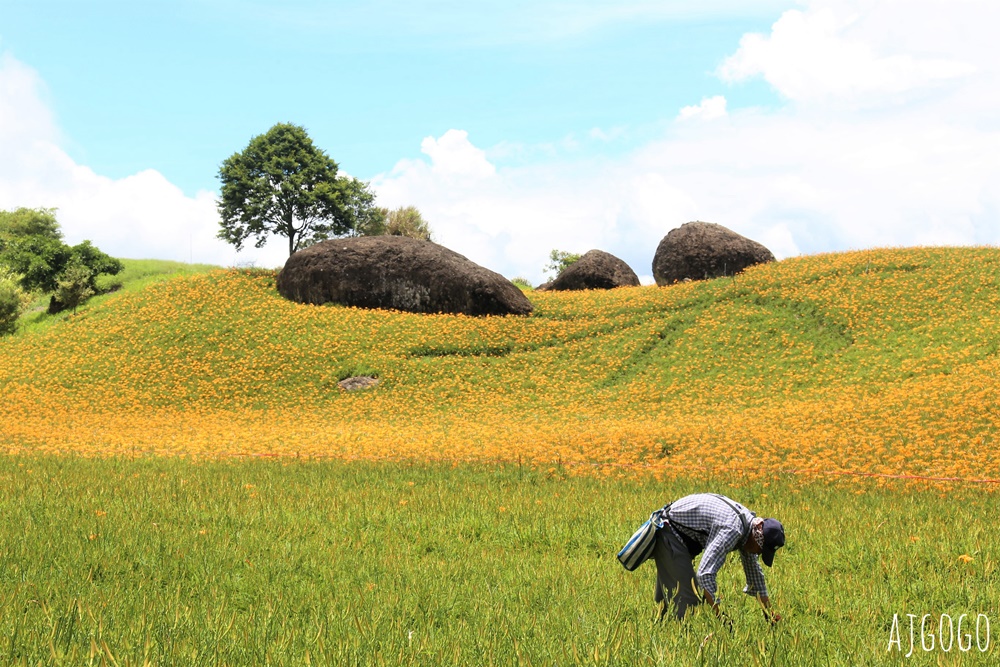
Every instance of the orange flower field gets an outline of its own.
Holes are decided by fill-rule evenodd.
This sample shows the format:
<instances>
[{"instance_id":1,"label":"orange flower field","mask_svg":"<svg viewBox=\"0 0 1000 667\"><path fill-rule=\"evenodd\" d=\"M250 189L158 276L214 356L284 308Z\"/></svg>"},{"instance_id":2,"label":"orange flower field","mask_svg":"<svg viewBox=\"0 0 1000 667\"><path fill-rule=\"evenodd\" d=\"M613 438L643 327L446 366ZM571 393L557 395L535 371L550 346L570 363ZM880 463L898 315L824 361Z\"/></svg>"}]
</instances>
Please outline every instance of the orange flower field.
<instances>
[{"instance_id":1,"label":"orange flower field","mask_svg":"<svg viewBox=\"0 0 1000 667\"><path fill-rule=\"evenodd\" d=\"M874 250L796 258L753 268L736 277L671 286L568 293L528 293L536 309L529 317L475 318L308 306L288 302L275 293L273 272L221 271L157 283L138 292L118 294L42 329L0 340L0 446L4 451L95 455L272 456L513 462L577 474L632 474L637 470L670 476L730 472L757 475L843 473L1000 480L998 374L1000 363L1000 250L992 248ZM374 389L346 393L336 383L356 374L376 374L382 382Z\"/></svg>"}]
</instances>

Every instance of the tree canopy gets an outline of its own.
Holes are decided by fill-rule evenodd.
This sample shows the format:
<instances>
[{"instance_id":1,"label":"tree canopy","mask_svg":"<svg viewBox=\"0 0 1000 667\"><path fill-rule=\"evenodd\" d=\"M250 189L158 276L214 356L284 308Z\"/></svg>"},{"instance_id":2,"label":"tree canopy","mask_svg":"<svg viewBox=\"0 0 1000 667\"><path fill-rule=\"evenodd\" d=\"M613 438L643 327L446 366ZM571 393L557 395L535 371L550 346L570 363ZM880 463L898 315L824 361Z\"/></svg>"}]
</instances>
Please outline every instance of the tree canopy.
<instances>
[{"instance_id":1,"label":"tree canopy","mask_svg":"<svg viewBox=\"0 0 1000 667\"><path fill-rule=\"evenodd\" d=\"M71 246L64 243L54 209L31 209L21 208L14 211L0 211L0 265L19 275L21 288L30 291L55 292L59 286L59 280L71 262L78 261L89 271L88 286L92 292L96 292L95 278L100 274L117 275L123 268L122 262L104 253L87 241Z\"/></svg>"},{"instance_id":2,"label":"tree canopy","mask_svg":"<svg viewBox=\"0 0 1000 667\"><path fill-rule=\"evenodd\" d=\"M12 334L16 330L18 319L27 307L29 302L29 298L20 285L21 276L15 274L8 269L0 266L0 335Z\"/></svg>"},{"instance_id":3,"label":"tree canopy","mask_svg":"<svg viewBox=\"0 0 1000 667\"><path fill-rule=\"evenodd\" d=\"M57 281L57 287L53 296L53 302L58 305L54 309L50 303L50 311L57 311L71 308L75 314L78 305L95 293L91 286L93 281L93 273L85 264L79 256L74 255Z\"/></svg>"},{"instance_id":4,"label":"tree canopy","mask_svg":"<svg viewBox=\"0 0 1000 667\"><path fill-rule=\"evenodd\" d=\"M354 236L377 236L385 233L385 226L388 210L375 206L375 196L366 183L357 179L347 179L344 184L346 193L344 210L351 223L351 229L350 234Z\"/></svg>"},{"instance_id":5,"label":"tree canopy","mask_svg":"<svg viewBox=\"0 0 1000 667\"><path fill-rule=\"evenodd\" d=\"M253 137L246 148L225 160L220 168L221 196L217 206L221 217L219 237L241 250L247 240L253 238L255 247L262 248L271 234L287 238L289 255L302 248L325 239L348 234L361 223L374 207L374 196L364 183L355 179L338 177L338 165L325 152L315 146L303 127L280 122L264 134Z\"/></svg>"},{"instance_id":6,"label":"tree canopy","mask_svg":"<svg viewBox=\"0 0 1000 667\"><path fill-rule=\"evenodd\" d=\"M56 240L62 240L62 234L55 216L56 208L44 208L32 209L23 207L12 211L0 211L0 245L6 240L31 236L40 236Z\"/></svg>"},{"instance_id":7,"label":"tree canopy","mask_svg":"<svg viewBox=\"0 0 1000 667\"><path fill-rule=\"evenodd\" d=\"M558 276L568 267L580 259L583 255L554 249L550 253L549 258L550 262L544 268L545 273L553 273L553 279Z\"/></svg>"}]
</instances>

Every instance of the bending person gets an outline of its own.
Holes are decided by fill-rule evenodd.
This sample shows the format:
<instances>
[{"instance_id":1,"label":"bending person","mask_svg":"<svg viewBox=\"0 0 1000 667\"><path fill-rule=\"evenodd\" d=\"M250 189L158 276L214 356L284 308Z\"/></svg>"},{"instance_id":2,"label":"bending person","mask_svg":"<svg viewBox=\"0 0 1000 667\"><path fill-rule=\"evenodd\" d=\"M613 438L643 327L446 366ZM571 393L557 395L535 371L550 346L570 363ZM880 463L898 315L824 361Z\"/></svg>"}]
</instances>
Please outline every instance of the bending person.
<instances>
[{"instance_id":1,"label":"bending person","mask_svg":"<svg viewBox=\"0 0 1000 667\"><path fill-rule=\"evenodd\" d=\"M659 518L652 555L657 569L655 600L661 605L660 618L664 616L671 605L678 620L683 618L688 608L706 601L719 615L720 611L716 578L729 553L738 550L746 578L744 593L756 597L762 605L765 617L772 623L780 620L780 615L772 611L763 573L757 555L768 567L772 566L776 550L786 544L782 523L772 518L760 518L745 507L724 496L716 494L694 494L682 498L668 505L658 512ZM693 565L694 557L703 552L696 574Z\"/></svg>"}]
</instances>

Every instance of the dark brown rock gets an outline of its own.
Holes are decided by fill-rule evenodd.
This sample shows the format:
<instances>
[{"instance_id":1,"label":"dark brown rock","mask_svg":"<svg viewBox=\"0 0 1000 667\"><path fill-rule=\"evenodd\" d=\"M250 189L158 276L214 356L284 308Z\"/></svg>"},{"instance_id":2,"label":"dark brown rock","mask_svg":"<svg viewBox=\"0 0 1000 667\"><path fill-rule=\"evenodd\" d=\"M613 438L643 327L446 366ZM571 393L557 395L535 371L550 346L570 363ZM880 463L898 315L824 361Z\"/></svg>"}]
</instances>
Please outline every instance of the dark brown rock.
<instances>
[{"instance_id":1,"label":"dark brown rock","mask_svg":"<svg viewBox=\"0 0 1000 667\"><path fill-rule=\"evenodd\" d=\"M285 297L296 302L315 304L333 303L364 308L393 309L419 313L463 313L469 315L523 315L532 312L532 304L517 287L504 277L478 265L459 254L429 241L397 236L373 236L324 241L290 255L277 280L277 289Z\"/></svg>"},{"instance_id":2,"label":"dark brown rock","mask_svg":"<svg viewBox=\"0 0 1000 667\"><path fill-rule=\"evenodd\" d=\"M721 225L699 221L687 223L669 232L660 242L655 253L652 266L653 276L659 286L685 280L698 280L733 275L752 265L774 261L774 256L766 247Z\"/></svg>"},{"instance_id":3,"label":"dark brown rock","mask_svg":"<svg viewBox=\"0 0 1000 667\"><path fill-rule=\"evenodd\" d=\"M554 291L565 290L608 289L626 286L637 286L641 284L634 271L622 260L608 253L598 250L590 250L578 260L563 270L553 282L547 288Z\"/></svg>"}]
</instances>

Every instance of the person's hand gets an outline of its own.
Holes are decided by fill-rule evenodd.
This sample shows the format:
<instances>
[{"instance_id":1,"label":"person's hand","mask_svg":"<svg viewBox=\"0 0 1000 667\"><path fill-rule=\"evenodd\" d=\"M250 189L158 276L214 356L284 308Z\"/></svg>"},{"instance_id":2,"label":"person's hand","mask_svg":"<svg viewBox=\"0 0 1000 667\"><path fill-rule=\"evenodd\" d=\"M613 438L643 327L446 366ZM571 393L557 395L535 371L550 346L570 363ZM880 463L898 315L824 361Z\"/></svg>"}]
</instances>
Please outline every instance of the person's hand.
<instances>
[{"instance_id":1,"label":"person's hand","mask_svg":"<svg viewBox=\"0 0 1000 667\"><path fill-rule=\"evenodd\" d=\"M765 609L764 614L765 618L772 626L777 624L781 620L781 616L779 613Z\"/></svg>"}]
</instances>

